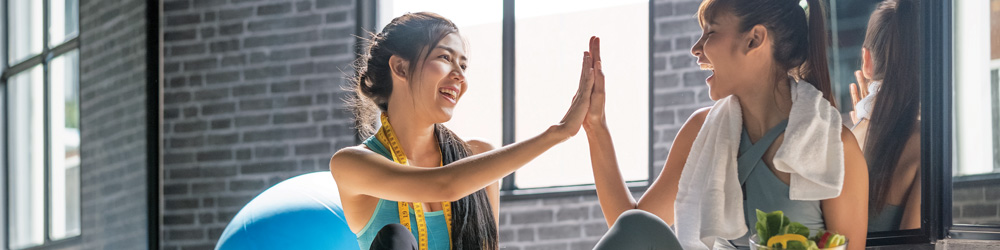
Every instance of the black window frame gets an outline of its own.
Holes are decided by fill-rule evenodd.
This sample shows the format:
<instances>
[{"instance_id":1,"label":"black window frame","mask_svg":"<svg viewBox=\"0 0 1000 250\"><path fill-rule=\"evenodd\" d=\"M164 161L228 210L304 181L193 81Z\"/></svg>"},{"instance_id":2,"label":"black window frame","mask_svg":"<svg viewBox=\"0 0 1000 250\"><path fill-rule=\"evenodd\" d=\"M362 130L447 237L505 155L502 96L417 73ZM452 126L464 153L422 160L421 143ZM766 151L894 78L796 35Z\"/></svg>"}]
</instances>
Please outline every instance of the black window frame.
<instances>
[{"instance_id":1,"label":"black window frame","mask_svg":"<svg viewBox=\"0 0 1000 250\"><path fill-rule=\"evenodd\" d=\"M43 190L44 194L43 219L43 242L39 245L18 249L22 250L28 250L56 248L78 245L82 242L83 231L76 235L56 240L51 239L51 158L51 147L50 90L51 81L49 73L52 60L75 50L79 51L80 47L79 36L79 14L77 19L78 30L76 35L72 38L55 45L50 44L50 19L51 5L49 0L42 0L42 52L12 64L8 60L10 55L9 46L10 18L6 13L10 5L9 1L3 1L0 11L4 13L0 32L3 39L0 46L3 51L0 66L0 87L5 95L9 80L14 75L26 72L37 66L42 67L43 74L41 83L43 90L43 156ZM9 222L10 212L7 206L10 202L9 199L11 190L7 179L10 171L7 152L8 144L8 133L7 128L3 126L3 153L2 162L5 167L0 175L4 180L0 182L2 190L3 209L1 209L3 218L3 244L0 249L11 249L9 234L11 230ZM3 124L9 124L8 116L9 99L5 96L0 105ZM82 202L82 191L80 197Z\"/></svg>"},{"instance_id":2,"label":"black window frame","mask_svg":"<svg viewBox=\"0 0 1000 250\"><path fill-rule=\"evenodd\" d=\"M921 35L925 41L931 41L925 50L929 55L924 56L923 68L932 70L923 70L924 78L931 81L922 81L922 88L933 87L929 82L941 81L940 88L922 92L922 101L932 99L931 105L924 105L922 112L929 110L940 112L940 116L933 120L942 134L934 134L939 137L923 139L921 147L936 146L930 154L923 154L924 160L938 156L938 162L931 162L939 169L934 169L926 164L922 167L922 171L930 169L936 175L932 177L923 176L923 181L938 181L938 190L930 190L931 196L941 206L932 208L931 219L931 236L932 240L949 239L962 239L1000 241L1000 225L977 225L953 224L953 190L956 184L961 185L988 182L993 183L1000 182L1000 174L989 174L959 178L960 182L956 182L952 172L954 166L952 145L954 109L953 104L953 32L954 0L943 0L939 1L922 1L922 13L935 19L923 27L930 32ZM928 206L924 206L924 221L928 221L927 212ZM994 134L993 143L997 145L1000 134ZM935 144L926 141L935 138L941 142ZM930 187L924 186L925 200ZM927 106L936 106L941 110L935 110ZM994 121L998 114L994 107ZM994 132L1000 130L994 123ZM998 149L994 148L995 157ZM995 98L992 103L997 106ZM926 92L940 91L935 93Z\"/></svg>"}]
</instances>

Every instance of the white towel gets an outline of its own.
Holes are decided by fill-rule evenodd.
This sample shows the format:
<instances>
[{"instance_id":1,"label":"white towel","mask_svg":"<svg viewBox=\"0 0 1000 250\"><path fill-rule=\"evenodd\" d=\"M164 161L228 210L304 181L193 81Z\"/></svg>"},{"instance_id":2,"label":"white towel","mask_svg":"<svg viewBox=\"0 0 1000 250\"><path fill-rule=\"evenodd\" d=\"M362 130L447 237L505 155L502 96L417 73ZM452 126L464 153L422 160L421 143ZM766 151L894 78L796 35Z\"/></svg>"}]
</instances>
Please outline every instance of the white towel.
<instances>
[{"instance_id":1,"label":"white towel","mask_svg":"<svg viewBox=\"0 0 1000 250\"><path fill-rule=\"evenodd\" d=\"M733 95L715 102L693 144L681 175L675 207L676 232L681 243L686 250L709 249L717 238L734 239L741 237L748 231L743 213L742 194L738 178L737 158L742 122L742 115L738 99ZM774 168L791 174L790 195L791 200L822 200L839 196L842 187L844 174L843 147L840 135L842 126L838 110L822 97L822 93L805 81L793 82L791 83L793 103L783 141L773 160Z\"/></svg>"},{"instance_id":2,"label":"white towel","mask_svg":"<svg viewBox=\"0 0 1000 250\"><path fill-rule=\"evenodd\" d=\"M872 107L877 92L878 92L880 85L880 81L873 81L868 84L868 95L862 98L858 103L854 105L855 115L862 119L870 119L870 115L873 107Z\"/></svg>"}]
</instances>

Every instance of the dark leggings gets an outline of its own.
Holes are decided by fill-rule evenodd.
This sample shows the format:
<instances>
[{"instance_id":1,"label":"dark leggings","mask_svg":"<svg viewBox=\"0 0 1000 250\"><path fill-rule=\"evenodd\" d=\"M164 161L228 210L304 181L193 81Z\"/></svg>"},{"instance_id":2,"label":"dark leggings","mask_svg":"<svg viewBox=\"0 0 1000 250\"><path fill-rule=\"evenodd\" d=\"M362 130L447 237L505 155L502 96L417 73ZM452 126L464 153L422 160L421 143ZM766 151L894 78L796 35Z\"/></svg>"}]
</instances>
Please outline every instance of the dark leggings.
<instances>
[{"instance_id":1,"label":"dark leggings","mask_svg":"<svg viewBox=\"0 0 1000 250\"><path fill-rule=\"evenodd\" d=\"M680 250L682 249L674 233L665 222L655 215L642 210L634 209L622 213L609 230L595 246L594 250L631 249L668 250Z\"/></svg>"},{"instance_id":2,"label":"dark leggings","mask_svg":"<svg viewBox=\"0 0 1000 250\"><path fill-rule=\"evenodd\" d=\"M384 226L376 235L371 245L370 250L416 250L419 248L415 238L407 228L397 223Z\"/></svg>"}]
</instances>

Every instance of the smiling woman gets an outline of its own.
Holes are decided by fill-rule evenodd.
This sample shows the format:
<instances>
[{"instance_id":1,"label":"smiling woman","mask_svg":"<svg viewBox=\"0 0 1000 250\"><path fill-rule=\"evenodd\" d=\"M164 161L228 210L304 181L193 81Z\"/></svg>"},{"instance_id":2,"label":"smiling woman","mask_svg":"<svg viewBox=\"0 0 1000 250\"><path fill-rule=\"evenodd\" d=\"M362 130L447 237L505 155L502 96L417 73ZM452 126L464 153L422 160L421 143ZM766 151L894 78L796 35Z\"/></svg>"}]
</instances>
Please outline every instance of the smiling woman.
<instances>
[{"instance_id":1,"label":"smiling woman","mask_svg":"<svg viewBox=\"0 0 1000 250\"><path fill-rule=\"evenodd\" d=\"M392 20L380 33L374 34L365 52L356 62L355 96L350 99L360 133L371 136L360 145L341 149L330 159L330 170L337 183L348 225L357 235L361 249L449 249L498 249L499 180L553 146L575 135L579 130L589 105L594 81L594 72L591 55L584 52L578 91L563 119L538 136L494 150L485 142L464 140L441 124L451 119L453 108L463 99L462 95L468 86L464 73L468 62L463 41L457 27L448 19L430 12L407 13Z\"/></svg>"}]
</instances>

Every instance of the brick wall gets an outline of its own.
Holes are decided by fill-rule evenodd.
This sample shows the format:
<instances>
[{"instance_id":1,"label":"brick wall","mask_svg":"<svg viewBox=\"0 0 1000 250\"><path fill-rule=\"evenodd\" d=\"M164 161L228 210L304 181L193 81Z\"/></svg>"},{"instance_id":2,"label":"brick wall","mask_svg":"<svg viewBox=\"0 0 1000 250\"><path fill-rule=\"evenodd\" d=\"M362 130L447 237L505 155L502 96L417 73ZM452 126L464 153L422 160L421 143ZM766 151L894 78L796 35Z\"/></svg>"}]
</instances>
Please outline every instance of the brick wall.
<instances>
[{"instance_id":1,"label":"brick wall","mask_svg":"<svg viewBox=\"0 0 1000 250\"><path fill-rule=\"evenodd\" d=\"M682 125L693 112L700 108L711 106L714 102L709 97L708 88L704 80L712 73L700 69L689 50L700 37L701 33L695 14L701 1L695 0L654 0L653 21L654 37L650 49L653 56L653 94L653 132L654 145L653 149L655 174L658 175L664 165L674 138Z\"/></svg>"},{"instance_id":2,"label":"brick wall","mask_svg":"<svg viewBox=\"0 0 1000 250\"><path fill-rule=\"evenodd\" d=\"M266 188L280 181L302 173L327 170L329 158L336 149L355 144L350 113L343 111L341 84L351 71L349 67L354 58L355 0L289 0L267 1L245 0L164 0L161 24L164 37L163 144L162 249L212 249L225 226L240 208Z\"/></svg>"},{"instance_id":3,"label":"brick wall","mask_svg":"<svg viewBox=\"0 0 1000 250\"><path fill-rule=\"evenodd\" d=\"M959 224L1000 225L1000 180L1000 174L989 174L976 177L971 176L961 177L956 177L954 181L953 190L953 223Z\"/></svg>"},{"instance_id":4,"label":"brick wall","mask_svg":"<svg viewBox=\"0 0 1000 250\"><path fill-rule=\"evenodd\" d=\"M690 53L690 48L700 36L701 30L694 16L700 1L696 0L655 0L654 4L652 28L654 32L650 50L653 56L653 104L653 133L651 138L654 146L652 164L658 174L664 163L671 144L681 126L696 109L712 105L704 80L710 73L699 69ZM554 198L526 199L505 199L501 204L501 249L537 250L591 249L608 228L594 193L582 195L572 195ZM641 192L632 194L639 198Z\"/></svg>"},{"instance_id":5,"label":"brick wall","mask_svg":"<svg viewBox=\"0 0 1000 250\"><path fill-rule=\"evenodd\" d=\"M147 131L146 92L147 74L146 1L127 1L95 0L80 2L80 44L81 154L81 213L82 249L142 249L148 246L147 188L146 183L147 159L146 148L148 144L146 140Z\"/></svg>"}]
</instances>

